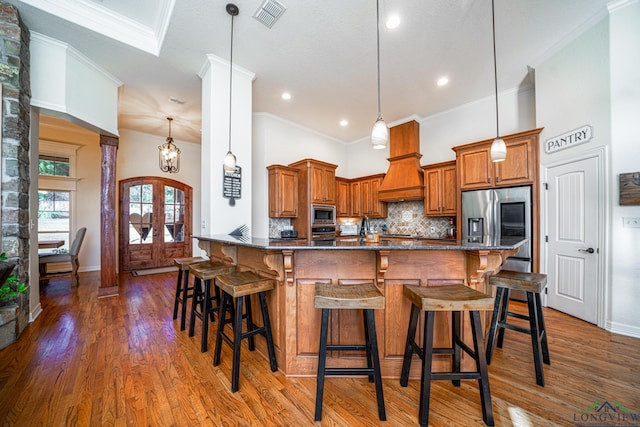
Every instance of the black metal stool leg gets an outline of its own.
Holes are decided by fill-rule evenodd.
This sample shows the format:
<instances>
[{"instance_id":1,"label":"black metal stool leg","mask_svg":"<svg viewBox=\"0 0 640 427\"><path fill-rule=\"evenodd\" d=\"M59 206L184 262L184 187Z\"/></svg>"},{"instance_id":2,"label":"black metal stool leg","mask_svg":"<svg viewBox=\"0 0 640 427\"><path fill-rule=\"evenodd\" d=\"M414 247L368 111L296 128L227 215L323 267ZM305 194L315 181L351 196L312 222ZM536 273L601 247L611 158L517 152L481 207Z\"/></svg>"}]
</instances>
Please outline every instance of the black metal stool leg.
<instances>
[{"instance_id":1,"label":"black metal stool leg","mask_svg":"<svg viewBox=\"0 0 640 427\"><path fill-rule=\"evenodd\" d=\"M412 304L405 348L401 373L400 383L402 387L407 387L413 353L414 353L414 345L413 345L417 327L418 319L420 311L416 306Z\"/></svg>"},{"instance_id":2,"label":"black metal stool leg","mask_svg":"<svg viewBox=\"0 0 640 427\"><path fill-rule=\"evenodd\" d=\"M502 316L501 310L503 305L504 288L498 286L496 293L494 307L489 330L488 335L486 347L486 358L487 364L491 363L492 354L493 354L496 335L498 326L497 326L499 318Z\"/></svg>"},{"instance_id":3,"label":"black metal stool leg","mask_svg":"<svg viewBox=\"0 0 640 427\"><path fill-rule=\"evenodd\" d=\"M508 288L504 288L503 297L502 310L499 321L499 326L496 346L497 345L498 349L503 347L503 343L505 331L504 327L500 326L500 323L505 323L507 319L509 307L510 296L511 290Z\"/></svg>"},{"instance_id":4,"label":"black metal stool leg","mask_svg":"<svg viewBox=\"0 0 640 427\"><path fill-rule=\"evenodd\" d=\"M526 292L527 296L528 307L530 326L530 331L536 377L536 383L541 386L544 386L544 375L542 363L542 355L540 339L540 334L538 326L538 317L535 294L532 292Z\"/></svg>"},{"instance_id":5,"label":"black metal stool leg","mask_svg":"<svg viewBox=\"0 0 640 427\"><path fill-rule=\"evenodd\" d=\"M203 282L204 286L204 295L202 317L201 349L201 352L206 352L208 349L208 331L210 322L209 317L212 316L211 304L210 293L210 280L206 280Z\"/></svg>"},{"instance_id":6,"label":"black metal stool leg","mask_svg":"<svg viewBox=\"0 0 640 427\"><path fill-rule=\"evenodd\" d=\"M188 290L189 292L189 269L183 271L182 292L182 304L181 313L180 330L183 331L185 330L186 322L187 305L187 301L189 297ZM175 318L175 311L174 313L174 320Z\"/></svg>"},{"instance_id":7,"label":"black metal stool leg","mask_svg":"<svg viewBox=\"0 0 640 427\"><path fill-rule=\"evenodd\" d=\"M202 307L201 303L202 297L201 281L196 277L194 280L194 287L192 299L191 311L188 336L193 337L195 333L195 320L197 313L197 308L199 304Z\"/></svg>"},{"instance_id":8,"label":"black metal stool leg","mask_svg":"<svg viewBox=\"0 0 640 427\"><path fill-rule=\"evenodd\" d=\"M176 289L174 303L173 320L177 319L179 300L181 291L182 277L183 272L179 269L178 273ZM185 300L183 298L183 306Z\"/></svg>"},{"instance_id":9,"label":"black metal stool leg","mask_svg":"<svg viewBox=\"0 0 640 427\"><path fill-rule=\"evenodd\" d=\"M367 310L362 310L364 325L365 347L367 363L367 368L372 370L373 364L371 350L370 337L370 333L369 329L368 324ZM368 377L368 382L373 383L374 381L374 375L370 374Z\"/></svg>"},{"instance_id":10,"label":"black metal stool leg","mask_svg":"<svg viewBox=\"0 0 640 427\"><path fill-rule=\"evenodd\" d=\"M218 366L220 362L220 358L221 354L223 336L225 324L227 323L226 318L226 314L229 309L229 305L232 304L231 297L223 291L222 293L222 301L220 306L219 313L216 337L216 347L214 353L213 366Z\"/></svg>"},{"instance_id":11,"label":"black metal stool leg","mask_svg":"<svg viewBox=\"0 0 640 427\"><path fill-rule=\"evenodd\" d=\"M374 373L373 375L375 383L379 417L380 421L386 421L386 414L384 401L382 381L376 332L374 312L372 309L365 309L363 310L367 325L367 331L366 344L370 355L369 360L371 360Z\"/></svg>"},{"instance_id":12,"label":"black metal stool leg","mask_svg":"<svg viewBox=\"0 0 640 427\"><path fill-rule=\"evenodd\" d=\"M535 294L536 299L536 303L537 315L539 330L541 338L541 345L543 358L543 362L550 365L550 359L547 340L547 333L542 310L542 306L540 292Z\"/></svg>"},{"instance_id":13,"label":"black metal stool leg","mask_svg":"<svg viewBox=\"0 0 640 427\"><path fill-rule=\"evenodd\" d=\"M453 352L452 357L452 372L460 372L461 368L461 349L458 343L462 339L461 328L461 314L460 310L451 312L452 316L452 338L451 347ZM460 385L460 379L452 379L452 384L457 387L461 386Z\"/></svg>"},{"instance_id":14,"label":"black metal stool leg","mask_svg":"<svg viewBox=\"0 0 640 427\"><path fill-rule=\"evenodd\" d=\"M320 337L320 342L318 360L318 371L317 378L316 399L315 414L314 421L321 421L322 417L322 407L324 386L326 362L327 341L328 327L329 309L322 309L322 315Z\"/></svg>"},{"instance_id":15,"label":"black metal stool leg","mask_svg":"<svg viewBox=\"0 0 640 427\"><path fill-rule=\"evenodd\" d=\"M251 303L250 294L244 297L245 310L245 314L247 326L247 331L250 332L257 328L253 321L252 307ZM255 340L253 335L249 335L248 340L248 347L250 351L255 351Z\"/></svg>"},{"instance_id":16,"label":"black metal stool leg","mask_svg":"<svg viewBox=\"0 0 640 427\"><path fill-rule=\"evenodd\" d=\"M259 295L263 319L265 333L265 337L267 342L267 348L269 356L270 366L272 372L277 372L277 362L275 354L275 349L272 335L271 326L267 303L266 296L265 292L260 292Z\"/></svg>"},{"instance_id":17,"label":"black metal stool leg","mask_svg":"<svg viewBox=\"0 0 640 427\"><path fill-rule=\"evenodd\" d=\"M233 348L232 382L231 391L235 393L239 387L240 356L242 336L242 325L243 297L239 297L235 299L235 324Z\"/></svg>"},{"instance_id":18,"label":"black metal stool leg","mask_svg":"<svg viewBox=\"0 0 640 427\"><path fill-rule=\"evenodd\" d=\"M423 353L420 394L419 413L418 419L422 427L428 427L429 406L432 367L433 347L433 334L435 318L435 312L426 310L423 337Z\"/></svg>"},{"instance_id":19,"label":"black metal stool leg","mask_svg":"<svg viewBox=\"0 0 640 427\"><path fill-rule=\"evenodd\" d=\"M480 375L479 382L479 390L482 404L483 418L484 422L489 426L494 426L493 414L490 393L488 372L484 348L484 343L483 334L479 311L471 311L470 314L473 339L475 356L477 369Z\"/></svg>"}]
</instances>

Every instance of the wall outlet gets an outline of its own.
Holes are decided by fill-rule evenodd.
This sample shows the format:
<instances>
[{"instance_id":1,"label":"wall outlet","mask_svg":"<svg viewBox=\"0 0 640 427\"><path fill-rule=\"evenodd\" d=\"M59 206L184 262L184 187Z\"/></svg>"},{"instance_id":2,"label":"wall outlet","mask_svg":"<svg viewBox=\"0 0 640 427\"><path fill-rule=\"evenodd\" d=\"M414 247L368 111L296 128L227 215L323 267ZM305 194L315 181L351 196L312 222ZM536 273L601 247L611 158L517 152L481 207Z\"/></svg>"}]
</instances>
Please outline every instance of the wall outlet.
<instances>
[{"instance_id":1,"label":"wall outlet","mask_svg":"<svg viewBox=\"0 0 640 427\"><path fill-rule=\"evenodd\" d=\"M624 217L623 220L623 227L626 228L640 228L640 217Z\"/></svg>"},{"instance_id":2,"label":"wall outlet","mask_svg":"<svg viewBox=\"0 0 640 427\"><path fill-rule=\"evenodd\" d=\"M435 233L436 230L435 227L431 226L433 227L430 227L430 231L431 233Z\"/></svg>"},{"instance_id":3,"label":"wall outlet","mask_svg":"<svg viewBox=\"0 0 640 427\"><path fill-rule=\"evenodd\" d=\"M202 220L202 226L201 224L202 229L205 229L206 227L206 220Z\"/></svg>"}]
</instances>

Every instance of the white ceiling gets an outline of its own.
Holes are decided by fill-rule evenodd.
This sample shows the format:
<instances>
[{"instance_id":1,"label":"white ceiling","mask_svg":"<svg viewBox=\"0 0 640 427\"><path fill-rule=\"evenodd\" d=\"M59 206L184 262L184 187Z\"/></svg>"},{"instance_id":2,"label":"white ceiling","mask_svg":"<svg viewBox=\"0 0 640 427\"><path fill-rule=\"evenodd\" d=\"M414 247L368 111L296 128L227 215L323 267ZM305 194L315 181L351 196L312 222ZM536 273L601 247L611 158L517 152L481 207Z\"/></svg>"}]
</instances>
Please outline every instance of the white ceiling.
<instances>
[{"instance_id":1,"label":"white ceiling","mask_svg":"<svg viewBox=\"0 0 640 427\"><path fill-rule=\"evenodd\" d=\"M226 1L201 0L1 0L15 5L29 29L69 44L124 83L119 92L119 127L166 137L168 116L174 117L172 131L175 139L200 143L201 91L198 74L209 53L229 60L230 18L225 9ZM279 0L287 9L270 30L252 17L264 0L235 0L241 12L234 21L234 63L257 74L253 86L253 112L267 112L342 141L350 142L368 136L377 115L376 76L376 3L372 0ZM380 0L381 22L391 13L399 13L402 23L396 30L388 30L382 25L380 34L382 114L388 124L412 116L422 118L494 94L491 31L491 0ZM498 85L500 92L533 83L529 70L606 15L607 0L496 0L496 37L498 64ZM437 87L435 81L444 74L451 80L447 87ZM285 89L293 95L291 101L283 101L280 96ZM184 105L169 101L170 97L184 99ZM350 121L347 127L339 126L342 119Z\"/></svg>"}]
</instances>

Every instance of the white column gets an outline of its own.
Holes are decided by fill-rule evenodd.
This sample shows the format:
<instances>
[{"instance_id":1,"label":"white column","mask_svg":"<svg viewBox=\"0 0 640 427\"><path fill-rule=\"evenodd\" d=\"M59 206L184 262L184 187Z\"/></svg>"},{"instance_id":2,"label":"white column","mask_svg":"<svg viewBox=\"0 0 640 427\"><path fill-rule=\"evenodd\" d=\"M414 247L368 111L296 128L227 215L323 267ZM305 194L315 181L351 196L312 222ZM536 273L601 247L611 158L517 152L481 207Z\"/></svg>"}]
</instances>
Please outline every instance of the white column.
<instances>
[{"instance_id":1,"label":"white column","mask_svg":"<svg viewBox=\"0 0 640 427\"><path fill-rule=\"evenodd\" d=\"M228 150L229 140L229 79L230 65L228 61L213 55L208 55L199 75L202 80L202 129L201 174L201 234L227 234L241 225L247 225L251 230L252 192L251 180L252 164L251 139L252 135L252 84L255 74L234 64L233 71L231 141L231 150L236 156L237 164L241 169L241 198L235 200L235 205L231 206L228 199L223 197L223 160Z\"/></svg>"}]
</instances>

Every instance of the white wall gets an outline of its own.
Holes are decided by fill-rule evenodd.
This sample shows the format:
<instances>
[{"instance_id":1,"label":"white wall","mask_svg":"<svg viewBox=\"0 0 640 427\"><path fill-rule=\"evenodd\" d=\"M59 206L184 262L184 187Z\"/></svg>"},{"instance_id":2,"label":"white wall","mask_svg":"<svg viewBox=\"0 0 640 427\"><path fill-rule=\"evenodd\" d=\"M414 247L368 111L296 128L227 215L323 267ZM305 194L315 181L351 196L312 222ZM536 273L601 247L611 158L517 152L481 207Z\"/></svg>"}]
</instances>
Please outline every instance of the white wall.
<instances>
[{"instance_id":1,"label":"white wall","mask_svg":"<svg viewBox=\"0 0 640 427\"><path fill-rule=\"evenodd\" d=\"M610 226L611 236L610 278L611 282L611 312L609 329L623 333L640 337L640 316L638 312L640 301L640 229L623 227L623 217L640 217L640 206L620 206L619 201L619 173L640 172L640 143L638 139L638 119L640 111L640 14L640 2L617 2L610 7L610 32L609 47L610 51L611 101L611 199L612 205Z\"/></svg>"},{"instance_id":2,"label":"white wall","mask_svg":"<svg viewBox=\"0 0 640 427\"><path fill-rule=\"evenodd\" d=\"M640 206L619 206L618 178L620 173L640 171L640 145L637 141L637 116L640 109L640 61L636 54L640 49L640 31L637 24L640 20L640 3L618 2L623 8L611 12L610 18L604 19L536 68L536 104L538 125L544 127L540 142L584 125L593 126L593 139L588 143L549 154L545 154L543 144L540 151L541 167L602 149L608 157L605 171L606 189L603 202L606 208L605 229L605 327L612 331L640 337L640 318L637 314L637 308L640 303L640 229L623 228L623 217L640 216Z\"/></svg>"},{"instance_id":3,"label":"white wall","mask_svg":"<svg viewBox=\"0 0 640 427\"><path fill-rule=\"evenodd\" d=\"M116 176L118 182L124 179L141 176L158 176L175 180L187 184L193 188L193 203L192 210L193 220L192 230L195 235L200 232L201 214L201 196L200 145L177 140L173 140L181 151L181 166L179 172L170 174L161 172L158 166L158 147L165 142L164 138L126 129L120 129L119 147L117 153L117 167ZM100 147L97 146L97 163L98 185L96 193L98 199L96 203L99 208L100 162ZM202 254L194 239L193 244L193 255L198 256Z\"/></svg>"},{"instance_id":4,"label":"white wall","mask_svg":"<svg viewBox=\"0 0 640 427\"><path fill-rule=\"evenodd\" d=\"M253 139L252 143L253 163L252 236L257 237L269 237L268 221L268 175L266 167L273 164L286 165L307 158L312 158L337 165L336 174L341 177L346 170L346 144L272 115L264 113L255 113L253 117Z\"/></svg>"}]
</instances>

